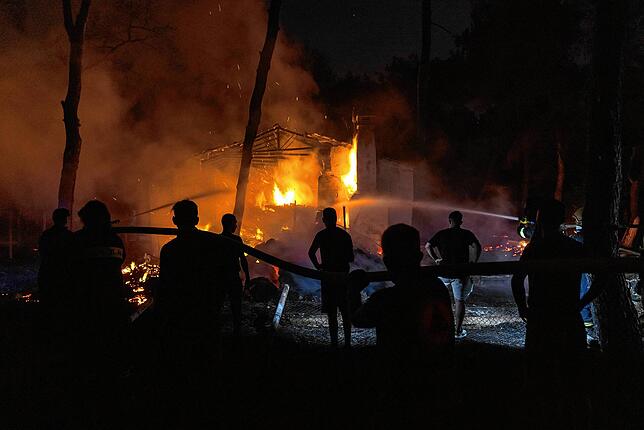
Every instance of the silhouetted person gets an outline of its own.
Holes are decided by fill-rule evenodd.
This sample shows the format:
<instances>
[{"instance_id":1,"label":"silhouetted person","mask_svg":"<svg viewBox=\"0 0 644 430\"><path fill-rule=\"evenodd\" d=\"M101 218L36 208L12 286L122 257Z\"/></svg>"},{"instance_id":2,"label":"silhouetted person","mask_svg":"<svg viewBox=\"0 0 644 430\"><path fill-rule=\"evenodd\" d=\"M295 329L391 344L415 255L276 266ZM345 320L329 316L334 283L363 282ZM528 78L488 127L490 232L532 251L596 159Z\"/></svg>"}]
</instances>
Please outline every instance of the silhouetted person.
<instances>
[{"instance_id":1,"label":"silhouetted person","mask_svg":"<svg viewBox=\"0 0 644 430\"><path fill-rule=\"evenodd\" d=\"M233 329L235 335L239 335L241 326L241 306L243 285L240 276L240 266L244 273L246 286L250 280L248 263L242 250L227 242L223 241L222 245L224 249L222 254L223 286L222 292L228 295L229 300L233 317ZM237 228L237 218L232 214L224 214L221 220L222 228L221 235L236 242L243 243L242 237L234 234Z\"/></svg>"},{"instance_id":2,"label":"silhouetted person","mask_svg":"<svg viewBox=\"0 0 644 430\"><path fill-rule=\"evenodd\" d=\"M316 234L308 253L310 259L316 269L325 271L349 273L350 263L354 261L353 245L351 237L347 232L337 226L337 214L334 208L325 208L322 213L322 218L325 228ZM327 314L331 341L332 346L337 347L338 343L338 332L337 309L341 312L343 322L345 347L349 347L351 343L351 325L347 297L347 285L343 282L323 281L321 281L321 288L322 312ZM320 249L321 262L319 262L316 253Z\"/></svg>"},{"instance_id":3,"label":"silhouetted person","mask_svg":"<svg viewBox=\"0 0 644 430\"><path fill-rule=\"evenodd\" d=\"M162 247L160 254L160 276L159 283L155 296L155 308L163 323L166 334L176 341L178 337L193 337L198 344L208 336L215 340L218 335L217 293L219 270L221 263L220 240L216 234L196 229L199 221L197 204L189 200L183 200L176 203L172 209L174 214L172 221L178 228L178 236Z\"/></svg>"},{"instance_id":4,"label":"silhouetted person","mask_svg":"<svg viewBox=\"0 0 644 430\"><path fill-rule=\"evenodd\" d=\"M436 233L426 245L426 249L430 256L439 264L461 264L478 261L481 254L481 244L471 231L461 228L463 221L463 216L461 212L455 211L450 213L448 219L450 227ZM465 303L473 289L472 279L468 276L452 278L440 278L447 287L451 286L455 302L456 338L463 338L468 334L462 327L465 314Z\"/></svg>"},{"instance_id":5,"label":"silhouetted person","mask_svg":"<svg viewBox=\"0 0 644 430\"><path fill-rule=\"evenodd\" d=\"M129 320L129 308L127 302L129 292L124 285L122 276L121 267L125 259L125 249L121 238L113 232L111 224L111 216L105 204L97 200L91 200L77 212L83 225L82 229L74 233L74 252L73 273L75 274L78 298L83 306L83 314L94 324L102 329L107 330L116 326L124 326Z\"/></svg>"},{"instance_id":6,"label":"silhouetted person","mask_svg":"<svg viewBox=\"0 0 644 430\"><path fill-rule=\"evenodd\" d=\"M112 231L110 214L105 204L96 200L90 200L77 212L84 227L74 233L74 248L72 262L72 271L74 279L76 308L70 309L76 322L78 338L76 345L78 349L74 356L76 361L75 368L80 375L91 375L86 383L81 401L87 403L79 407L90 410L89 414L104 414L119 397L113 390L118 390L117 382L129 364L127 350L129 343L130 306L127 300L130 294L123 282L121 268L125 258L125 250L122 240Z\"/></svg>"},{"instance_id":7,"label":"silhouetted person","mask_svg":"<svg viewBox=\"0 0 644 430\"><path fill-rule=\"evenodd\" d=\"M54 311L53 307L65 306L72 298L73 291L69 263L73 240L73 235L66 225L70 214L66 208L59 208L53 211L52 218L54 225L43 232L39 240L39 247L40 265L38 275L39 292L41 304L50 311ZM62 310L58 308L56 312Z\"/></svg>"},{"instance_id":8,"label":"silhouetted person","mask_svg":"<svg viewBox=\"0 0 644 430\"><path fill-rule=\"evenodd\" d=\"M584 402L585 391L582 386L583 356L586 349L586 334L580 311L589 296L590 292L580 301L581 273L568 272L555 274L544 272L514 274L512 281L512 291L521 317L527 324L525 347L527 355L529 385L538 396L538 409L551 408L553 402L559 403L562 415L551 419L560 419L564 416L574 420L579 417L579 404ZM556 200L549 200L542 203L537 214L535 233L530 242L523 251L520 261L550 260L555 259L565 264L564 260L584 257L583 249L580 243L560 233L560 226L564 220L564 205ZM524 284L525 277L528 276L529 296L527 303ZM565 399L562 407L560 399ZM594 291L592 285L590 291Z\"/></svg>"},{"instance_id":9,"label":"silhouetted person","mask_svg":"<svg viewBox=\"0 0 644 430\"><path fill-rule=\"evenodd\" d=\"M178 228L177 236L162 247L160 254L160 266L159 281L155 296L154 311L158 324L160 349L158 382L162 383L158 400L167 411L188 410L203 406L203 402L212 400L203 394L212 383L213 373L220 367L218 363L221 356L220 333L219 293L217 289L221 287L221 251L219 235L197 229L199 218L197 205L191 200L183 200L174 204L172 221Z\"/></svg>"},{"instance_id":10,"label":"silhouetted person","mask_svg":"<svg viewBox=\"0 0 644 430\"><path fill-rule=\"evenodd\" d=\"M415 228L404 224L390 226L383 234L381 241L384 262L391 275L395 286L376 291L352 314L352 322L357 327L376 327L377 342L381 363L379 373L382 378L385 398L383 408L403 408L396 413L395 421L407 419L414 423L413 416L424 411L451 406L447 380L453 377L449 368L451 362L454 344L454 321L450 297L446 287L435 275L424 275L419 272L422 255L419 233ZM354 293L365 287L364 272L356 271L351 274L351 287ZM433 398L431 402L426 401L424 395ZM385 417L391 419L388 412Z\"/></svg>"},{"instance_id":11,"label":"silhouetted person","mask_svg":"<svg viewBox=\"0 0 644 430\"><path fill-rule=\"evenodd\" d=\"M593 313L593 308L590 302L581 309L581 315L586 331L586 335L587 343L589 346L597 344L597 340L595 335ZM583 207L577 210L573 215L573 217L575 224L574 232L568 237L570 237L583 245ZM584 297L590 289L592 282L590 274L586 273L582 273L581 278L580 295L580 299Z\"/></svg>"}]
</instances>

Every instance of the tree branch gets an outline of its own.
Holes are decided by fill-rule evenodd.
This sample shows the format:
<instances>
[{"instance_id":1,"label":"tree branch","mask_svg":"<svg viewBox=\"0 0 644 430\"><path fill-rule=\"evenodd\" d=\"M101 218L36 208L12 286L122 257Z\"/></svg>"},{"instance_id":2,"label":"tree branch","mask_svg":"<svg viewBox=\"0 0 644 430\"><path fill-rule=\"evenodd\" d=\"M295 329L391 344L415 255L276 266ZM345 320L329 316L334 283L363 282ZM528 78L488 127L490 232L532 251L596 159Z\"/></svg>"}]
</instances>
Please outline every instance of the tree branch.
<instances>
[{"instance_id":1,"label":"tree branch","mask_svg":"<svg viewBox=\"0 0 644 430\"><path fill-rule=\"evenodd\" d=\"M457 36L457 35L453 33L453 32L442 25L432 21L431 24L432 25L444 31L454 38L458 37Z\"/></svg>"},{"instance_id":2,"label":"tree branch","mask_svg":"<svg viewBox=\"0 0 644 430\"><path fill-rule=\"evenodd\" d=\"M88 16L89 8L92 0L83 0L78 14L74 26L76 31L82 30L86 23Z\"/></svg>"},{"instance_id":3,"label":"tree branch","mask_svg":"<svg viewBox=\"0 0 644 430\"><path fill-rule=\"evenodd\" d=\"M63 12L64 24L68 37L72 36L74 29L74 27L72 15L71 0L62 0Z\"/></svg>"},{"instance_id":4,"label":"tree branch","mask_svg":"<svg viewBox=\"0 0 644 430\"><path fill-rule=\"evenodd\" d=\"M108 51L107 53L110 54L114 53L117 50L123 46L128 45L126 44L141 42L145 41L149 39L149 37L136 38L132 38L131 35L128 35L128 39L123 40L119 42L114 45L103 45L99 47Z\"/></svg>"}]
</instances>

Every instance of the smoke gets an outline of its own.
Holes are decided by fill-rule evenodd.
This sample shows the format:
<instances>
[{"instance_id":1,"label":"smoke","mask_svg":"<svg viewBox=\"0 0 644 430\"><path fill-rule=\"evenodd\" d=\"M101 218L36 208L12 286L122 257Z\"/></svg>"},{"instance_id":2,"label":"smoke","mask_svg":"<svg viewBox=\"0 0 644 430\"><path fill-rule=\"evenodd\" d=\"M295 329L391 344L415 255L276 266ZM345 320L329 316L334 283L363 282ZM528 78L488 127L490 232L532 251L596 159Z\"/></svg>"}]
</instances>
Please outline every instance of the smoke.
<instances>
[{"instance_id":1,"label":"smoke","mask_svg":"<svg viewBox=\"0 0 644 430\"><path fill-rule=\"evenodd\" d=\"M140 2L94 2L90 9L84 58L83 84L79 113L83 142L76 192L76 207L91 198L103 198L113 210L129 213L152 207L151 203L183 197L217 186L234 187L238 160L221 167L217 180L191 171L200 167L192 161L193 155L207 148L231 143L243 138L258 60L266 29L266 2L255 0L186 1L150 0ZM0 11L0 116L0 192L5 206L20 208L21 212L50 211L55 205L65 139L60 101L64 98L67 84L67 41L63 26L60 3L29 0L24 2L4 2ZM316 83L300 65L300 48L281 31L272 62L264 101L261 129L276 123L298 130L315 130L323 118L312 100L317 91ZM175 184L171 178L192 176L204 183L193 183L188 186Z\"/></svg>"}]
</instances>

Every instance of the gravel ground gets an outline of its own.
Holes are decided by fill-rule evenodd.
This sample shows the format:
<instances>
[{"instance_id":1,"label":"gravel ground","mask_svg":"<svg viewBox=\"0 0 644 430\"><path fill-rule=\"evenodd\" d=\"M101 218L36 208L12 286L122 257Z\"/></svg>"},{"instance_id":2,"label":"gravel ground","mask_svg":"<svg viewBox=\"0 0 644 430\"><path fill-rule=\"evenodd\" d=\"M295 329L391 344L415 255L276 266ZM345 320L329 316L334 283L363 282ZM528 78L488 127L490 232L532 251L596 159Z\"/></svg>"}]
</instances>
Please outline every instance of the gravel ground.
<instances>
[{"instance_id":1,"label":"gravel ground","mask_svg":"<svg viewBox=\"0 0 644 430\"><path fill-rule=\"evenodd\" d=\"M13 298L22 292L32 290L37 285L37 267L33 264L17 264L15 265L4 265L0 266L0 297L5 298Z\"/></svg>"},{"instance_id":2,"label":"gravel ground","mask_svg":"<svg viewBox=\"0 0 644 430\"><path fill-rule=\"evenodd\" d=\"M468 307L464 325L469 335L461 342L478 342L515 348L522 348L525 335L524 323L519 319L514 307L510 306L473 305ZM287 300L279 326L278 335L304 345L325 345L329 343L327 316L321 313L319 300L314 297L301 297L294 293ZM250 334L260 331L269 325L275 312L275 304L268 304L244 302L243 309L243 331ZM366 346L375 345L376 337L375 329L362 329L354 328L352 334L352 345L357 346ZM224 310L224 331L232 330L229 307L225 305ZM342 324L340 323L340 340L342 343Z\"/></svg>"}]
</instances>

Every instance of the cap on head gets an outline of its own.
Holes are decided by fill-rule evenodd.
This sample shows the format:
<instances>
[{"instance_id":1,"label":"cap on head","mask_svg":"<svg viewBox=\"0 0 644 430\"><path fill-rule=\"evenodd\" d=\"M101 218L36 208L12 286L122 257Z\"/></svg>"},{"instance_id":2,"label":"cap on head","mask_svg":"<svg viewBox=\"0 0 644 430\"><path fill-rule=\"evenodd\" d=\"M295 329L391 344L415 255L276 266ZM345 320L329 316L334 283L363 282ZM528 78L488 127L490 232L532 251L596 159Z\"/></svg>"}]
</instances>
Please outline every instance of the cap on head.
<instances>
[{"instance_id":1,"label":"cap on head","mask_svg":"<svg viewBox=\"0 0 644 430\"><path fill-rule=\"evenodd\" d=\"M81 220L86 227L101 227L108 226L111 220L111 216L107 207L104 203L98 200L90 200L77 212Z\"/></svg>"},{"instance_id":2,"label":"cap on head","mask_svg":"<svg viewBox=\"0 0 644 430\"><path fill-rule=\"evenodd\" d=\"M67 224L67 220L70 215L70 213L68 209L64 208L58 208L53 211L52 215L52 219L55 225L63 225L63 226Z\"/></svg>"},{"instance_id":3,"label":"cap on head","mask_svg":"<svg viewBox=\"0 0 644 430\"><path fill-rule=\"evenodd\" d=\"M537 224L538 224L547 229L558 229L560 225L564 222L565 216L565 206L561 201L554 199L547 199L541 203L537 215Z\"/></svg>"},{"instance_id":4,"label":"cap on head","mask_svg":"<svg viewBox=\"0 0 644 430\"><path fill-rule=\"evenodd\" d=\"M222 226L224 231L229 232L234 232L236 229L237 224L237 220L234 214L228 213L227 213L222 216L221 221Z\"/></svg>"},{"instance_id":5,"label":"cap on head","mask_svg":"<svg viewBox=\"0 0 644 430\"><path fill-rule=\"evenodd\" d=\"M420 250L420 235L417 229L407 224L396 224L387 228L383 234L381 240L381 245L383 253L383 260L388 269L393 272L399 272L408 268L418 267L422 258L422 253Z\"/></svg>"},{"instance_id":6,"label":"cap on head","mask_svg":"<svg viewBox=\"0 0 644 430\"><path fill-rule=\"evenodd\" d=\"M454 211L449 214L448 219L454 223L456 225L461 225L463 221L463 216L461 212L459 211Z\"/></svg>"},{"instance_id":7,"label":"cap on head","mask_svg":"<svg viewBox=\"0 0 644 430\"><path fill-rule=\"evenodd\" d=\"M174 224L180 227L191 227L196 226L199 221L198 212L198 207L196 203L190 200L182 200L174 204L172 208L174 214L173 219Z\"/></svg>"},{"instance_id":8,"label":"cap on head","mask_svg":"<svg viewBox=\"0 0 644 430\"><path fill-rule=\"evenodd\" d=\"M322 212L322 220L326 227L332 227L336 225L337 223L337 213L335 209L331 207L326 207Z\"/></svg>"}]
</instances>

